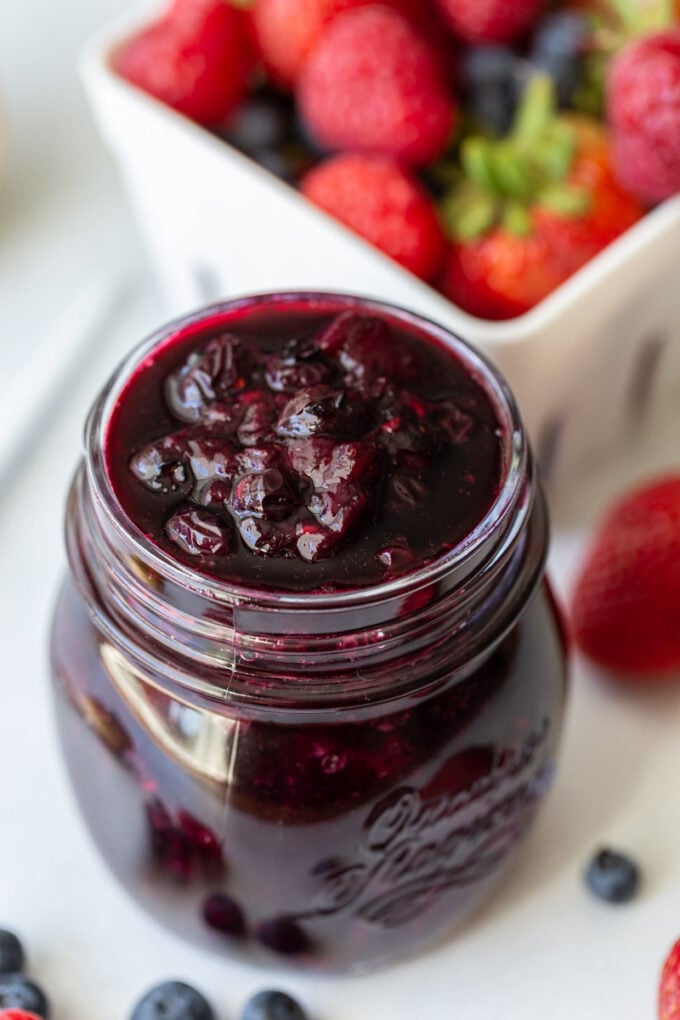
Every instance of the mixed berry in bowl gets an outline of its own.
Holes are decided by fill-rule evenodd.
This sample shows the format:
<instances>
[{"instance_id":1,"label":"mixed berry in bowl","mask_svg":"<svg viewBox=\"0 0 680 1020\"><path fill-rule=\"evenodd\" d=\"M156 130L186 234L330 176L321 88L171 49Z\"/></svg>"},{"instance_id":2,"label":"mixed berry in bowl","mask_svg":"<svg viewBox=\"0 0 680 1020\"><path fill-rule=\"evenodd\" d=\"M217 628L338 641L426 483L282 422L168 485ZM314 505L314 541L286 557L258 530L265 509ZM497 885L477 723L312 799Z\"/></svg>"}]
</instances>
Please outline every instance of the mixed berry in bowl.
<instances>
[{"instance_id":1,"label":"mixed berry in bowl","mask_svg":"<svg viewBox=\"0 0 680 1020\"><path fill-rule=\"evenodd\" d=\"M257 0L236 6L228 0L175 0L156 22L111 53L112 67L123 77L204 126L302 192L304 196L474 316L492 321L518 317L531 309L642 217L647 208L680 190L680 19L670 3L560 2L489 0L383 0Z\"/></svg>"},{"instance_id":2,"label":"mixed berry in bowl","mask_svg":"<svg viewBox=\"0 0 680 1020\"><path fill-rule=\"evenodd\" d=\"M251 960L342 971L405 954L452 929L491 891L521 844L552 780L563 708L565 652L559 618L543 575L547 538L545 510L517 410L504 384L483 358L432 323L385 305L340 295L291 294L246 298L209 308L161 330L128 358L96 403L87 426L85 458L68 502L67 535L70 569L55 612L52 646L56 709L63 752L83 816L105 860L137 901L170 928L201 944Z\"/></svg>"}]
</instances>

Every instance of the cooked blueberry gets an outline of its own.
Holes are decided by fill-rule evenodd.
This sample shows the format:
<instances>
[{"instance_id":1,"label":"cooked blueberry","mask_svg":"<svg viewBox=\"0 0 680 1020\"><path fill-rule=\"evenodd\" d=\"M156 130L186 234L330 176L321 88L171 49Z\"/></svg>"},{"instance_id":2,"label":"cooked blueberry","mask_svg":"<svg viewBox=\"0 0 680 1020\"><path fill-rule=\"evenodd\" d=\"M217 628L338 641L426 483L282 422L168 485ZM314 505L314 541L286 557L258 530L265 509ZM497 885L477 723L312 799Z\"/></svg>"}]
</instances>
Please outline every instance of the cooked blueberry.
<instances>
[{"instance_id":1,"label":"cooked blueberry","mask_svg":"<svg viewBox=\"0 0 680 1020\"><path fill-rule=\"evenodd\" d=\"M144 486L154 492L166 495L172 493L187 493L191 487L192 482L186 459L187 455L186 443L183 436L171 435L150 444L139 451L132 457L129 466L132 473Z\"/></svg>"},{"instance_id":2,"label":"cooked blueberry","mask_svg":"<svg viewBox=\"0 0 680 1020\"><path fill-rule=\"evenodd\" d=\"M238 519L236 523L237 529L246 546L254 552L264 556L280 557L292 554L294 549L295 533L293 527L275 522L269 522L253 516L246 516Z\"/></svg>"},{"instance_id":3,"label":"cooked blueberry","mask_svg":"<svg viewBox=\"0 0 680 1020\"><path fill-rule=\"evenodd\" d=\"M310 946L309 940L303 929L292 919L284 917L279 917L266 921L259 925L257 932L259 940L267 947L283 955L295 955L303 953L309 950Z\"/></svg>"},{"instance_id":4,"label":"cooked blueberry","mask_svg":"<svg viewBox=\"0 0 680 1020\"><path fill-rule=\"evenodd\" d=\"M374 397L379 396L387 385L395 381L404 382L414 379L418 373L417 359L408 345L396 337L386 320L376 317L345 313L337 318L317 339L319 346L334 353L345 372L346 384L359 388L364 394Z\"/></svg>"},{"instance_id":5,"label":"cooked blueberry","mask_svg":"<svg viewBox=\"0 0 680 1020\"><path fill-rule=\"evenodd\" d=\"M15 974L0 974L0 1009L18 1009L33 1013L45 1020L49 1017L49 1003L41 988L23 975L14 973Z\"/></svg>"},{"instance_id":6,"label":"cooked blueberry","mask_svg":"<svg viewBox=\"0 0 680 1020\"><path fill-rule=\"evenodd\" d=\"M183 365L165 379L165 398L170 411L180 420L194 423L205 420L211 405L220 399L243 387L244 383L241 372L249 360L241 348L239 339L230 333L212 340L189 356Z\"/></svg>"},{"instance_id":7,"label":"cooked blueberry","mask_svg":"<svg viewBox=\"0 0 680 1020\"><path fill-rule=\"evenodd\" d=\"M314 386L327 381L332 374L329 364L321 357L318 347L310 342L296 340L287 345L280 354L273 354L268 357L265 370L265 378L268 386L275 392L294 394L303 388Z\"/></svg>"},{"instance_id":8,"label":"cooked blueberry","mask_svg":"<svg viewBox=\"0 0 680 1020\"><path fill-rule=\"evenodd\" d=\"M279 521L284 520L300 502L287 477L277 468L270 468L265 471L244 475L234 486L231 498L231 507L238 516L253 516L264 520Z\"/></svg>"},{"instance_id":9,"label":"cooked blueberry","mask_svg":"<svg viewBox=\"0 0 680 1020\"><path fill-rule=\"evenodd\" d=\"M237 902L225 894L217 893L208 897L203 904L203 918L209 927L223 934L234 936L243 936L246 932L246 924L242 909Z\"/></svg>"},{"instance_id":10,"label":"cooked blueberry","mask_svg":"<svg viewBox=\"0 0 680 1020\"><path fill-rule=\"evenodd\" d=\"M360 442L337 443L322 437L298 440L289 444L287 448L288 458L294 470L309 479L315 490L333 490L345 483L368 483L376 473L379 461L377 452L373 443L367 440Z\"/></svg>"},{"instance_id":11,"label":"cooked blueberry","mask_svg":"<svg viewBox=\"0 0 680 1020\"><path fill-rule=\"evenodd\" d=\"M519 59L513 51L499 45L484 45L469 48L463 57L461 70L463 90L467 100L468 108L479 127L493 134L504 135L511 127L519 94L518 86L520 67Z\"/></svg>"},{"instance_id":12,"label":"cooked blueberry","mask_svg":"<svg viewBox=\"0 0 680 1020\"><path fill-rule=\"evenodd\" d=\"M17 973L22 971L24 966L24 951L21 943L17 936L11 931L0 929L0 974Z\"/></svg>"},{"instance_id":13,"label":"cooked blueberry","mask_svg":"<svg viewBox=\"0 0 680 1020\"><path fill-rule=\"evenodd\" d=\"M179 981L168 981L153 988L138 1002L131 1015L131 1020L215 1020L213 1009L201 993L187 984Z\"/></svg>"},{"instance_id":14,"label":"cooked blueberry","mask_svg":"<svg viewBox=\"0 0 680 1020\"><path fill-rule=\"evenodd\" d=\"M340 540L341 535L331 531L314 522L300 522L297 526L296 548L300 558L309 563L317 562L331 555Z\"/></svg>"},{"instance_id":15,"label":"cooked blueberry","mask_svg":"<svg viewBox=\"0 0 680 1020\"><path fill-rule=\"evenodd\" d=\"M321 525L340 536L346 535L364 516L370 509L371 503L368 494L350 485L342 485L337 490L317 492L312 495L307 504L310 511Z\"/></svg>"},{"instance_id":16,"label":"cooked blueberry","mask_svg":"<svg viewBox=\"0 0 680 1020\"><path fill-rule=\"evenodd\" d=\"M247 1002L242 1014L242 1020L306 1020L306 1014L298 1002L286 993L275 990L265 990L258 993Z\"/></svg>"},{"instance_id":17,"label":"cooked blueberry","mask_svg":"<svg viewBox=\"0 0 680 1020\"><path fill-rule=\"evenodd\" d=\"M218 517L206 510L187 507L176 512L167 522L166 531L169 539L191 556L223 556L230 552L233 542L231 530Z\"/></svg>"},{"instance_id":18,"label":"cooked blueberry","mask_svg":"<svg viewBox=\"0 0 680 1020\"><path fill-rule=\"evenodd\" d=\"M631 900L637 893L640 881L640 874L637 865L628 857L618 852L608 849L601 849L593 857L587 868L585 876L588 887L598 898L611 903L622 903Z\"/></svg>"},{"instance_id":19,"label":"cooked blueberry","mask_svg":"<svg viewBox=\"0 0 680 1020\"><path fill-rule=\"evenodd\" d=\"M247 447L256 446L272 436L272 417L275 412L271 404L260 394L249 394L242 401L240 407L241 415L236 434L236 438L241 445Z\"/></svg>"},{"instance_id":20,"label":"cooked blueberry","mask_svg":"<svg viewBox=\"0 0 680 1020\"><path fill-rule=\"evenodd\" d=\"M337 389L322 384L305 388L287 402L276 425L276 431L280 436L294 438L305 438L318 435L343 439L358 438L367 427L369 415L366 403L358 397L351 396L341 389Z\"/></svg>"}]
</instances>

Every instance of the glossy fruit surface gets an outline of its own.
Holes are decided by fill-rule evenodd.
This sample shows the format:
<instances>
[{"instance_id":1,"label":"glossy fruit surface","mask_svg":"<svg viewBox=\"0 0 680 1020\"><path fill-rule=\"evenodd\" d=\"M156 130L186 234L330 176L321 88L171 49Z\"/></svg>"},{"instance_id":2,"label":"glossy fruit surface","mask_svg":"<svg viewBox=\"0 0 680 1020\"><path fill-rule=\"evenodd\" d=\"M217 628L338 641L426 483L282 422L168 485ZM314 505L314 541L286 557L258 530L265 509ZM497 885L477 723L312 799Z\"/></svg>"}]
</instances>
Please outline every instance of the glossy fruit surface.
<instances>
[{"instance_id":1,"label":"glossy fruit surface","mask_svg":"<svg viewBox=\"0 0 680 1020\"><path fill-rule=\"evenodd\" d=\"M294 589L364 586L395 576L449 550L481 520L496 494L500 471L496 417L483 391L444 348L408 335L385 319L347 311L335 316L295 310L274 319L252 317L244 328L210 329L188 341L168 346L131 380L118 403L108 436L109 472L124 509L153 542L192 567L214 575Z\"/></svg>"}]
</instances>

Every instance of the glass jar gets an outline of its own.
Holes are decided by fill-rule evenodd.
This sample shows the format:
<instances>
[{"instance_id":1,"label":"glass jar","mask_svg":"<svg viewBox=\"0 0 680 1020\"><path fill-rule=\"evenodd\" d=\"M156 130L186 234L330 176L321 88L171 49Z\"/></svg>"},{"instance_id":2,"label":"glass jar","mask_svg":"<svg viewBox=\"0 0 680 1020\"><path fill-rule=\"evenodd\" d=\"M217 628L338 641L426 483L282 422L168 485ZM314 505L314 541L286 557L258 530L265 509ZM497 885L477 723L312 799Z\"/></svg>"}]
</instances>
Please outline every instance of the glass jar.
<instances>
[{"instance_id":1,"label":"glass jar","mask_svg":"<svg viewBox=\"0 0 680 1020\"><path fill-rule=\"evenodd\" d=\"M548 532L545 508L514 401L492 366L458 339L414 315L361 299L362 311L381 313L450 347L482 386L497 411L504 477L493 506L477 527L449 553L412 572L372 587L323 593L256 590L198 573L149 542L125 515L107 476L103 442L112 408L135 368L155 347L206 320L228 322L233 311L287 299L267 295L216 306L157 332L122 365L95 404L86 428L86 452L69 497L66 532L70 569L54 614L52 654L57 719L63 752L82 813L102 856L135 900L171 929L201 944L249 959L336 970L360 967L410 952L456 926L495 885L523 840L552 779L565 693L565 648L556 610L543 574ZM340 310L359 300L335 295L295 296Z\"/></svg>"}]
</instances>

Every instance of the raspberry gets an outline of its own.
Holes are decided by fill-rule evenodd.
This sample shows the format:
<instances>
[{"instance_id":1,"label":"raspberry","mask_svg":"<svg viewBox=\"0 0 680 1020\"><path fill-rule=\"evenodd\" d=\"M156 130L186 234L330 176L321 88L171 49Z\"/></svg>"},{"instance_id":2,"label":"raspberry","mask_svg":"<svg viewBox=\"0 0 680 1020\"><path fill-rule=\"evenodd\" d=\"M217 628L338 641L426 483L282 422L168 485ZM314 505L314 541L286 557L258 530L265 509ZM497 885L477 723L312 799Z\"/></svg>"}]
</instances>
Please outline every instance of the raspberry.
<instances>
[{"instance_id":1,"label":"raspberry","mask_svg":"<svg viewBox=\"0 0 680 1020\"><path fill-rule=\"evenodd\" d=\"M530 27L537 18L544 4L544 0L436 0L443 17L457 35L469 42L507 42L513 40Z\"/></svg>"},{"instance_id":2,"label":"raspberry","mask_svg":"<svg viewBox=\"0 0 680 1020\"><path fill-rule=\"evenodd\" d=\"M113 64L117 72L137 86L201 124L214 125L224 120L246 96L249 76L255 62L255 49L250 22L246 14L222 0L177 0L166 15L127 41L114 56Z\"/></svg>"},{"instance_id":3,"label":"raspberry","mask_svg":"<svg viewBox=\"0 0 680 1020\"><path fill-rule=\"evenodd\" d=\"M631 43L615 58L610 67L607 83L607 115L613 131L616 171L623 185L642 200L652 202L663 200L680 190L680 26Z\"/></svg>"},{"instance_id":4,"label":"raspberry","mask_svg":"<svg viewBox=\"0 0 680 1020\"><path fill-rule=\"evenodd\" d=\"M678 939L671 949L663 965L659 986L658 1007L658 1020L676 1020L680 1015L680 939Z\"/></svg>"},{"instance_id":5,"label":"raspberry","mask_svg":"<svg viewBox=\"0 0 680 1020\"><path fill-rule=\"evenodd\" d=\"M671 476L652 483L624 498L603 520L575 587L572 602L572 622L575 639L585 653L604 667L632 678L642 675L668 675L680 673L680 476Z\"/></svg>"},{"instance_id":6,"label":"raspberry","mask_svg":"<svg viewBox=\"0 0 680 1020\"><path fill-rule=\"evenodd\" d=\"M391 156L413 165L427 164L442 154L452 133L456 118L456 108L443 80L439 56L408 20L389 8L376 4L343 13L334 20L308 58L298 82L298 100L305 125L320 147L331 150L348 149Z\"/></svg>"},{"instance_id":7,"label":"raspberry","mask_svg":"<svg viewBox=\"0 0 680 1020\"><path fill-rule=\"evenodd\" d=\"M417 276L429 280L436 274L442 259L444 247L443 233L430 198L415 179L390 158L348 153L329 158L308 173L300 185L304 195Z\"/></svg>"}]
</instances>

